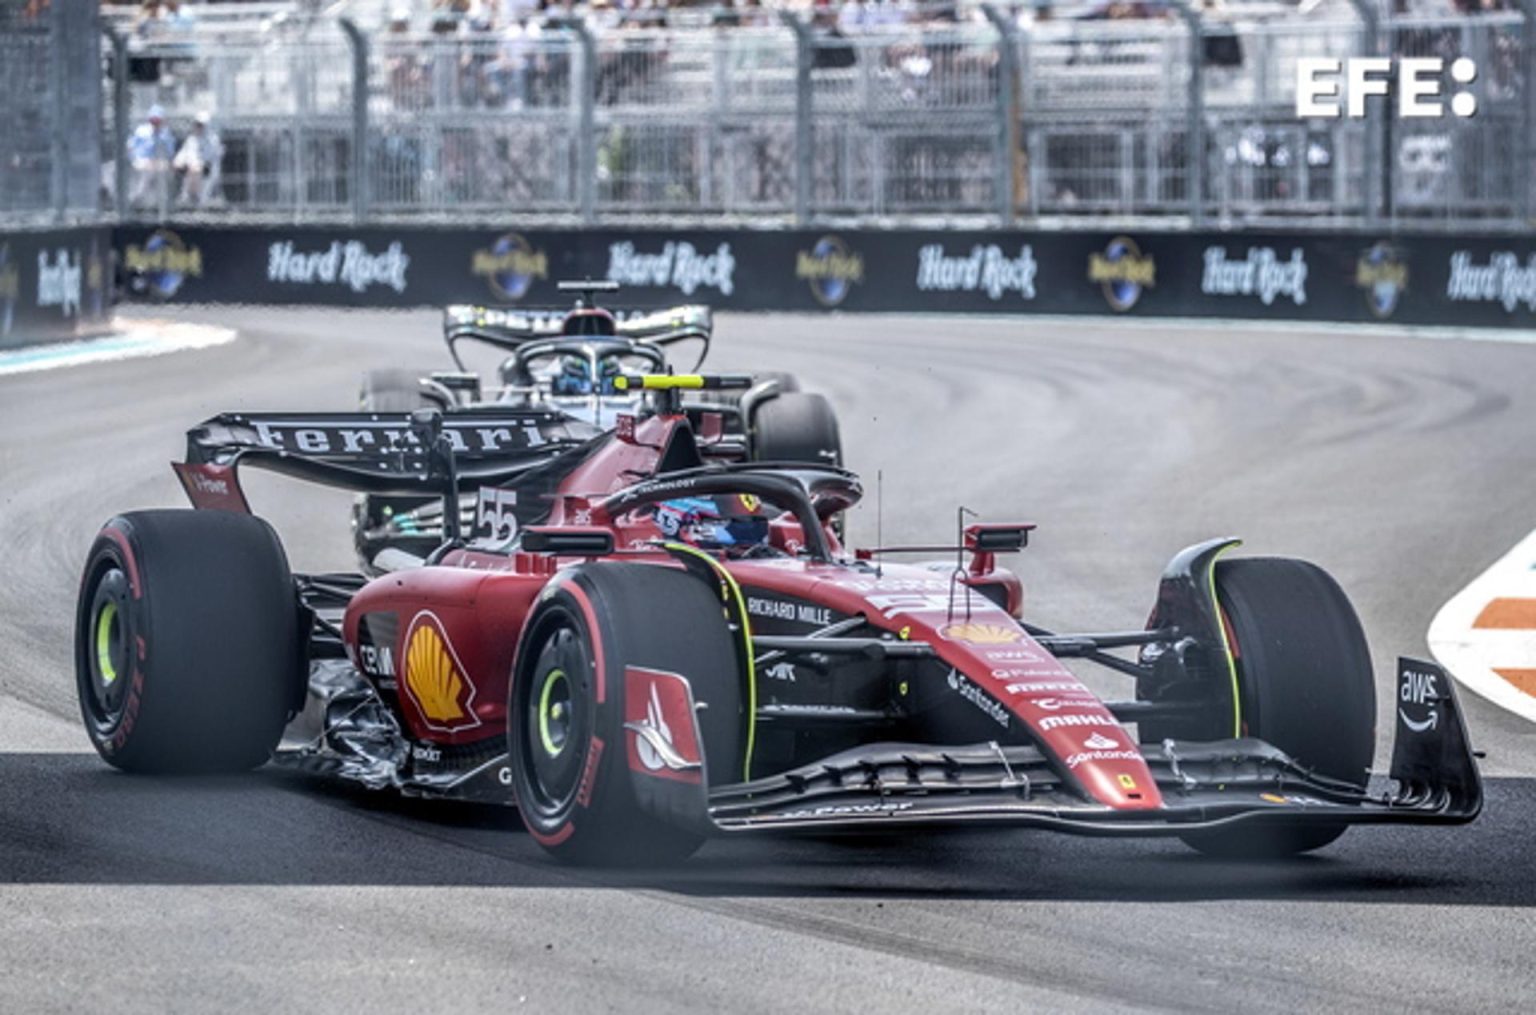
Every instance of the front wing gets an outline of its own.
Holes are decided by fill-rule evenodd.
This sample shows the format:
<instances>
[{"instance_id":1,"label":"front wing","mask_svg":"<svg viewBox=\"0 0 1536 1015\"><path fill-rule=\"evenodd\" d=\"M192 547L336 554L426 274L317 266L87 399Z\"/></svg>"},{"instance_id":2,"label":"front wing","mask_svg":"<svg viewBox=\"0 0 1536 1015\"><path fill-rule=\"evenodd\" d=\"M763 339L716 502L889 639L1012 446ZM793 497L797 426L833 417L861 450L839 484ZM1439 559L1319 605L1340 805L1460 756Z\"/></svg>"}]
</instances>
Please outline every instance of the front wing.
<instances>
[{"instance_id":1,"label":"front wing","mask_svg":"<svg viewBox=\"0 0 1536 1015\"><path fill-rule=\"evenodd\" d=\"M1039 827L1067 833L1104 836L1173 836L1239 824L1466 823L1477 817L1482 805L1481 779L1451 681L1438 666L1400 659L1396 734L1390 772L1371 774L1364 787L1315 774L1264 740L1244 738L1199 743L1171 741L1142 747L1165 804L1150 810L1118 810L1083 800L1036 747L988 743L952 748L890 743L858 747L788 773L711 791L708 802L709 821L718 832L860 828L876 825L942 825L960 823Z\"/></svg>"}]
</instances>

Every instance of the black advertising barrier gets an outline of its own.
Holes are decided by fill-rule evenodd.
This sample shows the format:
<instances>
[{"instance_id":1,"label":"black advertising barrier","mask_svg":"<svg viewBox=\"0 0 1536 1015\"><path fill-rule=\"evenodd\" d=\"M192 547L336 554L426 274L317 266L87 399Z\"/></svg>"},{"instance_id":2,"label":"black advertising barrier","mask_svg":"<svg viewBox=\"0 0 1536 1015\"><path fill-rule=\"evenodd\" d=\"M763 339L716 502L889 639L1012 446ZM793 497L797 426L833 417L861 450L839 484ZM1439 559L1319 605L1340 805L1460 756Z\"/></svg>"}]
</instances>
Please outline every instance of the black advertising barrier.
<instances>
[{"instance_id":1,"label":"black advertising barrier","mask_svg":"<svg viewBox=\"0 0 1536 1015\"><path fill-rule=\"evenodd\" d=\"M115 240L130 291L146 298L185 301L404 307L470 302L510 305L559 305L555 281L583 277L618 280L624 287L623 304L656 305L690 301L743 310L1092 314L1536 327L1536 237L1294 232L1126 232L543 229L382 227L173 227L120 227Z\"/></svg>"},{"instance_id":2,"label":"black advertising barrier","mask_svg":"<svg viewBox=\"0 0 1536 1015\"><path fill-rule=\"evenodd\" d=\"M109 229L105 226L56 230L0 231L0 348L40 342L76 338L106 330L110 323L111 311L109 262L112 240Z\"/></svg>"}]
</instances>

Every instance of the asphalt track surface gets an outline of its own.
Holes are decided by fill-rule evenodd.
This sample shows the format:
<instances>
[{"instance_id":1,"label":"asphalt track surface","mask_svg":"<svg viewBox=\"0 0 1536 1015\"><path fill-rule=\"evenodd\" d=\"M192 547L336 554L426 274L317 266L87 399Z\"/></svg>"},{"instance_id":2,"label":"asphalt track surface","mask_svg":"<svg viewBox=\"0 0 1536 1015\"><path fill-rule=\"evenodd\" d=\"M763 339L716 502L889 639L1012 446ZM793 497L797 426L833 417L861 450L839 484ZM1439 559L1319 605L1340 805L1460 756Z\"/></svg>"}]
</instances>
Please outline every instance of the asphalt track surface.
<instances>
[{"instance_id":1,"label":"asphalt track surface","mask_svg":"<svg viewBox=\"0 0 1536 1015\"><path fill-rule=\"evenodd\" d=\"M178 317L240 327L238 342L210 350L0 379L0 967L0 1011L300 1010L767 1011L1182 1009L1227 1011L1527 1009L1536 990L1536 727L1469 699L1471 730L1491 776L1485 816L1464 829L1359 828L1313 858L1256 864L1207 861L1173 841L1107 841L997 832L825 841L712 842L687 866L657 874L596 875L552 866L506 811L409 803L269 771L230 779L150 779L118 775L94 757L78 727L69 645L77 571L96 527L114 511L180 503L169 468L187 425L224 408L349 409L363 366L441 363L434 315L187 308ZM1388 729L1394 655L1425 652L1425 629L1439 605L1536 524L1536 347L1403 337L987 320L720 316L716 367L790 369L836 401L851 465L883 480L885 540L942 539L953 531L956 505L1041 526L1020 568L1033 620L1062 629L1140 626L1166 557L1198 538L1238 532L1253 552L1305 555L1331 570L1355 598L1377 656L1383 729ZM252 484L252 500L280 525L297 568L348 565L345 499L274 479ZM855 541L874 540L872 507L852 518Z\"/></svg>"}]
</instances>

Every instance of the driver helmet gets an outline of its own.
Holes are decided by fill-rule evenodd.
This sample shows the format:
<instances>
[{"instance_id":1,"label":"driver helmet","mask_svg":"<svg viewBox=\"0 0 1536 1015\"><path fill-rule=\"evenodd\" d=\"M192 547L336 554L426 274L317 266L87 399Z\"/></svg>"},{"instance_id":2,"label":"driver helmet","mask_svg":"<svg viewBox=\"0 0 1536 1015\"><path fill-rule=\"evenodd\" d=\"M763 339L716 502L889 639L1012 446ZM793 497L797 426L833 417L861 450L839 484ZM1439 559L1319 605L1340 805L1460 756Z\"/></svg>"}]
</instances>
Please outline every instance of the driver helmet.
<instances>
[{"instance_id":1,"label":"driver helmet","mask_svg":"<svg viewBox=\"0 0 1536 1015\"><path fill-rule=\"evenodd\" d=\"M593 389L590 367L586 358L578 355L566 355L561 358L558 369L552 381L552 389L555 395L582 395L591 394Z\"/></svg>"},{"instance_id":2,"label":"driver helmet","mask_svg":"<svg viewBox=\"0 0 1536 1015\"><path fill-rule=\"evenodd\" d=\"M599 364L601 388L603 394L614 394L618 391L613 381L622 373L622 368L618 357L609 356L601 358Z\"/></svg>"},{"instance_id":3,"label":"driver helmet","mask_svg":"<svg viewBox=\"0 0 1536 1015\"><path fill-rule=\"evenodd\" d=\"M682 540L703 549L725 550L766 544L769 538L769 521L758 498L748 494L682 498L659 503L655 520L665 536Z\"/></svg>"},{"instance_id":4,"label":"driver helmet","mask_svg":"<svg viewBox=\"0 0 1536 1015\"><path fill-rule=\"evenodd\" d=\"M594 384L588 359L579 355L569 354L562 357L552 383L552 389L555 395L589 395L596 389L605 395L617 392L613 380L623 372L618 357L605 357L600 360L598 384Z\"/></svg>"}]
</instances>

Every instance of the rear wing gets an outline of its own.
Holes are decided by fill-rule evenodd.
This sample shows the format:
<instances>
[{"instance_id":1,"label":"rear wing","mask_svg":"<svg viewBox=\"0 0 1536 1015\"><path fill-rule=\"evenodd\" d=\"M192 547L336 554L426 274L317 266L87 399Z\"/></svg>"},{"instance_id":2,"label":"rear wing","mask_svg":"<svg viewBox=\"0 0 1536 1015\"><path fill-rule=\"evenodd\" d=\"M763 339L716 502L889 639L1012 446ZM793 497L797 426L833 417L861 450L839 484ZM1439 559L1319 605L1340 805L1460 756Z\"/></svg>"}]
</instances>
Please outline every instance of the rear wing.
<instances>
[{"instance_id":1,"label":"rear wing","mask_svg":"<svg viewBox=\"0 0 1536 1015\"><path fill-rule=\"evenodd\" d=\"M430 468L429 453L413 430L409 413L289 413L223 413L192 427L187 434L186 462L172 465L194 507L249 512L249 507L237 478L240 465L249 465L328 486L373 494L432 495L444 493L442 481ZM556 411L495 406L445 414L441 431L453 448L457 490L464 491L506 484L572 454L583 456L602 432L594 426Z\"/></svg>"},{"instance_id":2,"label":"rear wing","mask_svg":"<svg viewBox=\"0 0 1536 1015\"><path fill-rule=\"evenodd\" d=\"M444 308L444 338L456 363L463 367L456 350L457 343L466 339L483 342L511 352L531 340L556 338L568 334L567 322L573 312L568 308L531 308L511 309L469 305L450 305ZM613 336L663 347L686 341L701 341L704 345L697 360L701 364L706 356L712 335L712 310L704 305L680 305L662 310L607 310L599 312L613 318Z\"/></svg>"}]
</instances>

